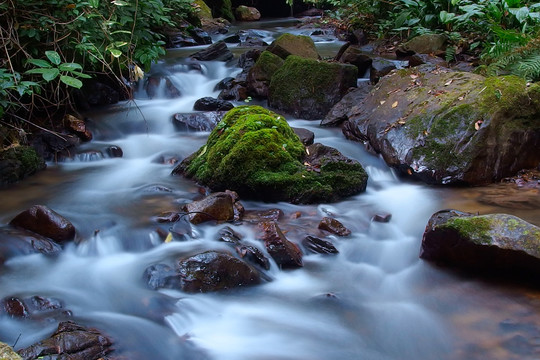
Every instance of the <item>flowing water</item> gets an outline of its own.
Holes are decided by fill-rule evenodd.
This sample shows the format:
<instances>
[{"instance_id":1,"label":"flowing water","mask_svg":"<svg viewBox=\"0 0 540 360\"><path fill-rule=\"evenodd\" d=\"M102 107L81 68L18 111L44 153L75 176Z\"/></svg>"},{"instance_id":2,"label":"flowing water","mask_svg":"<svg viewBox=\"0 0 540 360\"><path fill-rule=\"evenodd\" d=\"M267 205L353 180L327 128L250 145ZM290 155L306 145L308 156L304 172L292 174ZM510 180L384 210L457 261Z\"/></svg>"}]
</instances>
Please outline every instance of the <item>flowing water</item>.
<instances>
[{"instance_id":1,"label":"flowing water","mask_svg":"<svg viewBox=\"0 0 540 360\"><path fill-rule=\"evenodd\" d=\"M422 232L432 212L450 207L471 211L512 213L540 225L538 199L532 193L532 206L516 209L487 205L481 199L498 192L498 188L454 189L436 188L399 180L381 159L365 152L361 144L345 141L339 130L318 128L318 122L290 119L291 125L315 131L317 141L337 148L343 153L362 162L370 177L366 192L337 203L313 205L269 204L243 200L246 209L281 208L285 214L284 227L310 230L324 216L333 215L353 231L349 238L331 238L340 253L333 256L305 255L302 269L281 271L272 262L268 283L227 293L188 294L172 290L154 291L147 288L141 278L146 267L172 257L189 255L209 249L229 249L215 239L219 229L225 225L198 225L191 240L163 243L156 229L168 230L171 225L158 224L154 217L164 211L178 211L181 205L199 196L199 188L191 181L170 174L173 167L167 160L185 158L205 142L208 133L175 131L170 118L176 112L191 112L194 101L203 96L218 96L213 87L226 76L234 75L240 69L215 62L202 63L202 70L195 70L184 60L185 50L174 50L153 71L165 74L182 93L179 99L147 98L142 91L134 102L125 102L88 114L95 140L83 146L75 160L49 165L47 170L0 192L0 224L7 224L16 214L35 204L44 204L71 220L78 230L79 242L67 246L59 256L28 255L9 259L0 271L0 297L37 295L60 299L75 321L101 329L114 339L116 349L130 359L300 360L354 359L377 360L462 359L538 359L540 355L540 292L461 276L418 259ZM0 340L20 349L48 336L56 328L57 320L14 319L0 316ZM252 227L245 225L234 227L247 242L264 250ZM123 158L100 156L110 144L123 148ZM277 22L264 29L270 39L288 28ZM382 212L393 214L390 223L372 223L372 215ZM337 52L338 43L319 38L319 47ZM300 242L299 232L290 231L289 240ZM299 211L302 217L291 219Z\"/></svg>"}]
</instances>

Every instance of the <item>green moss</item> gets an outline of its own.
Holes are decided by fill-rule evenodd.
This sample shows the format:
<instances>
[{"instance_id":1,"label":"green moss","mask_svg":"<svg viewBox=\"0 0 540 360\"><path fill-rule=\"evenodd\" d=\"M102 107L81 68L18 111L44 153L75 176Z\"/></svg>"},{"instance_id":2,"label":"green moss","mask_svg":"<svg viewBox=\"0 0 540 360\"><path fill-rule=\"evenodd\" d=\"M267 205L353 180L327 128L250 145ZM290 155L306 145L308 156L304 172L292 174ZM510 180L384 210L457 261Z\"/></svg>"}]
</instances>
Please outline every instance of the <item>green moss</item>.
<instances>
[{"instance_id":1,"label":"green moss","mask_svg":"<svg viewBox=\"0 0 540 360\"><path fill-rule=\"evenodd\" d=\"M443 226L443 228L449 228L458 232L463 237L471 240L472 242L483 245L491 245L491 235L488 233L491 229L491 223L488 218L481 216L472 216L470 217L455 217L448 220Z\"/></svg>"},{"instance_id":2,"label":"green moss","mask_svg":"<svg viewBox=\"0 0 540 360\"><path fill-rule=\"evenodd\" d=\"M0 184L7 184L16 182L23 179L28 176L33 174L39 170L44 169L46 165L44 161L36 152L33 147L25 146L17 146L0 152L0 162L4 163L0 179Z\"/></svg>"},{"instance_id":3,"label":"green moss","mask_svg":"<svg viewBox=\"0 0 540 360\"><path fill-rule=\"evenodd\" d=\"M284 200L295 202L331 201L364 190L367 176L362 167L356 162L345 164L322 167L321 172L309 171L303 163L305 152L304 146L283 117L259 106L241 106L230 110L210 135L207 144L182 163L186 175L216 190L230 189L237 191L240 195L265 200Z\"/></svg>"},{"instance_id":4,"label":"green moss","mask_svg":"<svg viewBox=\"0 0 540 360\"><path fill-rule=\"evenodd\" d=\"M270 80L273 74L283 65L284 61L278 56L270 52L265 50L261 54L256 62L250 71L257 74L257 79Z\"/></svg>"},{"instance_id":5,"label":"green moss","mask_svg":"<svg viewBox=\"0 0 540 360\"><path fill-rule=\"evenodd\" d=\"M291 55L299 56L305 58L318 59L320 58L313 40L311 37L302 35L294 35L289 33L285 33L272 42L272 44L266 49L269 51L284 59Z\"/></svg>"},{"instance_id":6,"label":"green moss","mask_svg":"<svg viewBox=\"0 0 540 360\"><path fill-rule=\"evenodd\" d=\"M510 75L510 76L487 77L484 83L484 87L482 87L480 101L479 105L482 111L490 113L497 111L507 111L513 109L518 109L523 100L526 89L526 81L519 77Z\"/></svg>"}]
</instances>

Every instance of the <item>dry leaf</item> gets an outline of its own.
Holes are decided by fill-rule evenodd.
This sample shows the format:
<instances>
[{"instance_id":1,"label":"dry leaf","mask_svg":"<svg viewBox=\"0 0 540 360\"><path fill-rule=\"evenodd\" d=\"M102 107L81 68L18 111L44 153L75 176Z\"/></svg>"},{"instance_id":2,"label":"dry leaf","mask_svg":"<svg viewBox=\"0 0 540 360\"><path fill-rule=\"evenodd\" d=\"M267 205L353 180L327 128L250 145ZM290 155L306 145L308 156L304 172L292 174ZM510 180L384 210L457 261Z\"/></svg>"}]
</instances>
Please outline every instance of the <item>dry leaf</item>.
<instances>
[{"instance_id":1,"label":"dry leaf","mask_svg":"<svg viewBox=\"0 0 540 360\"><path fill-rule=\"evenodd\" d=\"M172 233L170 232L169 232L164 242L166 243L170 243L172 241L173 237Z\"/></svg>"},{"instance_id":2,"label":"dry leaf","mask_svg":"<svg viewBox=\"0 0 540 360\"><path fill-rule=\"evenodd\" d=\"M413 79L417 79L418 77L418 75L412 74L409 76Z\"/></svg>"},{"instance_id":3,"label":"dry leaf","mask_svg":"<svg viewBox=\"0 0 540 360\"><path fill-rule=\"evenodd\" d=\"M475 129L478 130L480 129L483 122L483 120L477 120L479 121L475 122Z\"/></svg>"},{"instance_id":4,"label":"dry leaf","mask_svg":"<svg viewBox=\"0 0 540 360\"><path fill-rule=\"evenodd\" d=\"M380 101L380 105L382 105L387 101L382 100L384 101Z\"/></svg>"},{"instance_id":5,"label":"dry leaf","mask_svg":"<svg viewBox=\"0 0 540 360\"><path fill-rule=\"evenodd\" d=\"M449 86L453 81L453 79L451 79L445 83L444 86Z\"/></svg>"},{"instance_id":6,"label":"dry leaf","mask_svg":"<svg viewBox=\"0 0 540 360\"><path fill-rule=\"evenodd\" d=\"M461 101L465 98L462 96L461 96L457 98L459 99L457 100Z\"/></svg>"},{"instance_id":7,"label":"dry leaf","mask_svg":"<svg viewBox=\"0 0 540 360\"><path fill-rule=\"evenodd\" d=\"M396 101L392 104L392 108L394 108L398 106L398 101Z\"/></svg>"}]
</instances>

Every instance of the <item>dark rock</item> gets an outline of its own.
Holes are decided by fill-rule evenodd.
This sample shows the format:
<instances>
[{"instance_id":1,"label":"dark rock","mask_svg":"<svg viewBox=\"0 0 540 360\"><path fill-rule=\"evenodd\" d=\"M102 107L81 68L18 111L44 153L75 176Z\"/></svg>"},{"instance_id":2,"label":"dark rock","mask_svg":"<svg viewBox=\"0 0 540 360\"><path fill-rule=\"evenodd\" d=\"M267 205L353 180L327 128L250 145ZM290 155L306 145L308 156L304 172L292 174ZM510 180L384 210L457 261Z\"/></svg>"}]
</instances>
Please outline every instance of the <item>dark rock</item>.
<instances>
[{"instance_id":1,"label":"dark rock","mask_svg":"<svg viewBox=\"0 0 540 360\"><path fill-rule=\"evenodd\" d=\"M235 10L235 14L236 20L241 21L256 21L260 20L261 16L260 12L255 8L242 5L239 5Z\"/></svg>"},{"instance_id":2,"label":"dark rock","mask_svg":"<svg viewBox=\"0 0 540 360\"><path fill-rule=\"evenodd\" d=\"M201 200L195 201L184 206L184 210L189 213L189 219L192 224L198 224L207 221L230 221L234 219L234 215L233 200L230 194L223 192L216 192L218 193L213 193Z\"/></svg>"},{"instance_id":3,"label":"dark rock","mask_svg":"<svg viewBox=\"0 0 540 360\"><path fill-rule=\"evenodd\" d=\"M295 55L303 58L307 58L316 60L321 59L313 41L310 37L301 35L294 35L287 33L282 35L271 43L267 50L285 60L290 55Z\"/></svg>"},{"instance_id":4,"label":"dark rock","mask_svg":"<svg viewBox=\"0 0 540 360\"><path fill-rule=\"evenodd\" d=\"M26 229L61 243L74 239L76 232L75 228L71 222L51 209L43 205L34 205L29 209L22 212L9 222L11 225Z\"/></svg>"},{"instance_id":5,"label":"dark rock","mask_svg":"<svg viewBox=\"0 0 540 360\"><path fill-rule=\"evenodd\" d=\"M364 141L368 141L375 152L380 153L388 165L395 168L400 173L429 183L442 184L486 184L514 174L521 169L536 167L540 160L540 124L536 120L540 114L540 85L534 84L528 86L524 80L511 76L485 78L479 75L422 65L416 68L399 70L384 78L367 98L352 109L348 119L352 125L348 133L357 135Z\"/></svg>"},{"instance_id":6,"label":"dark rock","mask_svg":"<svg viewBox=\"0 0 540 360\"><path fill-rule=\"evenodd\" d=\"M18 147L13 147L6 150L0 151L0 186L15 183L37 172L46 168L46 164L42 157L40 157L34 148L27 146L16 146Z\"/></svg>"},{"instance_id":7,"label":"dark rock","mask_svg":"<svg viewBox=\"0 0 540 360\"><path fill-rule=\"evenodd\" d=\"M66 130L76 135L83 141L90 141L93 137L91 132L87 129L84 121L75 117L75 116L67 114L64 118L64 122Z\"/></svg>"},{"instance_id":8,"label":"dark rock","mask_svg":"<svg viewBox=\"0 0 540 360\"><path fill-rule=\"evenodd\" d=\"M388 60L381 58L373 59L371 66L370 73L370 83L374 84L378 83L381 78L397 68L395 63L389 60Z\"/></svg>"},{"instance_id":9,"label":"dark rock","mask_svg":"<svg viewBox=\"0 0 540 360\"><path fill-rule=\"evenodd\" d=\"M243 85L241 84L235 83L232 88L224 90L219 94L218 99L227 100L243 101L247 99L248 97L248 92L247 88Z\"/></svg>"},{"instance_id":10,"label":"dark rock","mask_svg":"<svg viewBox=\"0 0 540 360\"><path fill-rule=\"evenodd\" d=\"M357 68L351 65L336 63L327 63L311 59L307 59L296 56L289 56L281 67L273 74L268 91L268 102L269 106L304 119L322 119L334 105L339 102L348 89L356 86L357 78Z\"/></svg>"},{"instance_id":11,"label":"dark rock","mask_svg":"<svg viewBox=\"0 0 540 360\"><path fill-rule=\"evenodd\" d=\"M257 49L251 49L241 54L238 60L238 67L242 68L245 71L249 70L258 60L262 52L261 50Z\"/></svg>"},{"instance_id":12,"label":"dark rock","mask_svg":"<svg viewBox=\"0 0 540 360\"><path fill-rule=\"evenodd\" d=\"M274 209L260 210L246 210L242 219L244 221L251 223L257 223L271 221L277 221L282 218L284 214L282 210L275 208Z\"/></svg>"},{"instance_id":13,"label":"dark rock","mask_svg":"<svg viewBox=\"0 0 540 360\"><path fill-rule=\"evenodd\" d=\"M58 328L49 338L41 341L24 349L18 351L24 360L36 359L45 357L59 359L82 360L97 360L105 356L113 350L111 340L97 330L79 325L71 321L68 321L59 323Z\"/></svg>"},{"instance_id":14,"label":"dark rock","mask_svg":"<svg viewBox=\"0 0 540 360\"><path fill-rule=\"evenodd\" d=\"M181 95L180 91L173 85L170 79L159 76L152 76L147 78L145 85L145 87L147 94L150 99L157 97L158 98L164 98L171 99L180 97Z\"/></svg>"},{"instance_id":15,"label":"dark rock","mask_svg":"<svg viewBox=\"0 0 540 360\"><path fill-rule=\"evenodd\" d=\"M540 272L540 228L512 215L500 214L476 215L453 210L444 210L436 213L430 218L424 233L420 255L423 259L489 275L501 275L505 276L518 275L518 279L531 278L537 285Z\"/></svg>"},{"instance_id":16,"label":"dark rock","mask_svg":"<svg viewBox=\"0 0 540 360\"><path fill-rule=\"evenodd\" d=\"M119 158L123 157L123 151L120 147L115 145L110 145L112 146L107 147L106 152L109 157L114 158Z\"/></svg>"},{"instance_id":17,"label":"dark rock","mask_svg":"<svg viewBox=\"0 0 540 360\"><path fill-rule=\"evenodd\" d=\"M409 67L414 67L419 66L424 64L428 64L441 67L448 67L448 63L443 59L437 56L435 56L428 54L415 54L406 58L409 62Z\"/></svg>"},{"instance_id":18,"label":"dark rock","mask_svg":"<svg viewBox=\"0 0 540 360\"><path fill-rule=\"evenodd\" d=\"M80 91L79 102L83 101L84 103L82 107L87 109L92 106L99 106L115 104L121 99L120 93L112 87L102 82L94 80L89 80L84 82L84 86L80 90Z\"/></svg>"},{"instance_id":19,"label":"dark rock","mask_svg":"<svg viewBox=\"0 0 540 360\"><path fill-rule=\"evenodd\" d=\"M48 161L55 161L53 162L61 161L72 158L75 153L75 148L81 143L81 139L77 136L72 134L55 134L47 132L36 134L32 141L32 145L40 157Z\"/></svg>"},{"instance_id":20,"label":"dark rock","mask_svg":"<svg viewBox=\"0 0 540 360\"><path fill-rule=\"evenodd\" d=\"M180 214L176 212L164 212L155 218L157 222L162 223L173 223L179 220L180 218Z\"/></svg>"},{"instance_id":21,"label":"dark rock","mask_svg":"<svg viewBox=\"0 0 540 360\"><path fill-rule=\"evenodd\" d=\"M349 236L352 232L344 226L341 222L333 218L328 217L324 217L321 221L318 226L319 229L324 230L336 235L344 237L345 236Z\"/></svg>"},{"instance_id":22,"label":"dark rock","mask_svg":"<svg viewBox=\"0 0 540 360\"><path fill-rule=\"evenodd\" d=\"M242 258L253 264L257 265L261 267L266 270L270 270L270 263L267 257L257 248L253 246L247 245L240 245L235 248L238 255Z\"/></svg>"},{"instance_id":23,"label":"dark rock","mask_svg":"<svg viewBox=\"0 0 540 360\"><path fill-rule=\"evenodd\" d=\"M295 14L295 17L314 17L323 16L324 12L322 9L312 8L305 10Z\"/></svg>"},{"instance_id":24,"label":"dark rock","mask_svg":"<svg viewBox=\"0 0 540 360\"><path fill-rule=\"evenodd\" d=\"M226 77L216 84L214 91L228 89L232 88L233 84L234 78L230 77Z\"/></svg>"},{"instance_id":25,"label":"dark rock","mask_svg":"<svg viewBox=\"0 0 540 360\"><path fill-rule=\"evenodd\" d=\"M194 110L199 111L227 111L235 107L231 102L230 102L209 97L205 97L197 100L194 105Z\"/></svg>"},{"instance_id":26,"label":"dark rock","mask_svg":"<svg viewBox=\"0 0 540 360\"><path fill-rule=\"evenodd\" d=\"M202 61L221 61L225 62L231 60L234 56L232 52L228 48L225 42L220 41L211 45L207 48L195 53L190 56L193 58Z\"/></svg>"},{"instance_id":27,"label":"dark rock","mask_svg":"<svg viewBox=\"0 0 540 360\"><path fill-rule=\"evenodd\" d=\"M343 97L339 102L332 107L320 124L321 127L327 127L338 126L349 119L349 116L354 106L358 105L369 93L373 87L368 82L364 81L357 88L353 88L348 92Z\"/></svg>"},{"instance_id":28,"label":"dark rock","mask_svg":"<svg viewBox=\"0 0 540 360\"><path fill-rule=\"evenodd\" d=\"M368 40L366 35L362 29L356 29L354 30L348 34L347 39L351 44L364 45L368 43Z\"/></svg>"},{"instance_id":29,"label":"dark rock","mask_svg":"<svg viewBox=\"0 0 540 360\"><path fill-rule=\"evenodd\" d=\"M302 143L306 146L312 145L314 142L315 134L311 131L307 129L303 128L299 128L293 127L292 128L294 132L300 139Z\"/></svg>"},{"instance_id":30,"label":"dark rock","mask_svg":"<svg viewBox=\"0 0 540 360\"><path fill-rule=\"evenodd\" d=\"M176 129L186 131L192 130L199 131L210 131L215 128L215 127L223 117L226 111L220 111L218 112L209 112L188 114L184 114L178 113L173 115L173 123Z\"/></svg>"},{"instance_id":31,"label":"dark rock","mask_svg":"<svg viewBox=\"0 0 540 360\"><path fill-rule=\"evenodd\" d=\"M238 33L227 37L223 39L224 42L228 44L237 44L241 42L241 38L239 34Z\"/></svg>"},{"instance_id":32,"label":"dark rock","mask_svg":"<svg viewBox=\"0 0 540 360\"><path fill-rule=\"evenodd\" d=\"M6 227L0 227L0 259L7 259L11 257L36 253L49 254L58 254L62 249L60 245L48 238L42 236L30 231L23 229L5 226Z\"/></svg>"},{"instance_id":33,"label":"dark rock","mask_svg":"<svg viewBox=\"0 0 540 360\"><path fill-rule=\"evenodd\" d=\"M242 236L231 228L227 226L223 228L218 232L219 237L218 240L221 241L233 244L240 244L241 240L242 240Z\"/></svg>"},{"instance_id":34,"label":"dark rock","mask_svg":"<svg viewBox=\"0 0 540 360\"><path fill-rule=\"evenodd\" d=\"M45 317L50 318L55 315L59 315L63 317L70 316L71 313L62 309L63 305L61 301L57 299L38 296L34 296L22 299L14 297L9 297L5 298L0 301L0 313L3 312L8 315L15 318L25 318L29 317L36 318L41 318Z\"/></svg>"},{"instance_id":35,"label":"dark rock","mask_svg":"<svg viewBox=\"0 0 540 360\"><path fill-rule=\"evenodd\" d=\"M392 215L388 213L377 213L379 214L375 214L372 218L372 221L377 222L383 223L387 223L390 222Z\"/></svg>"},{"instance_id":36,"label":"dark rock","mask_svg":"<svg viewBox=\"0 0 540 360\"><path fill-rule=\"evenodd\" d=\"M201 45L212 44L212 39L208 33L202 29L194 27L189 27L188 26L187 31L192 37L196 42L196 43Z\"/></svg>"},{"instance_id":37,"label":"dark rock","mask_svg":"<svg viewBox=\"0 0 540 360\"><path fill-rule=\"evenodd\" d=\"M335 247L330 241L325 240L312 236L306 236L302 242L305 248L314 253L325 254L335 254L340 253Z\"/></svg>"},{"instance_id":38,"label":"dark rock","mask_svg":"<svg viewBox=\"0 0 540 360\"><path fill-rule=\"evenodd\" d=\"M211 10L214 18L223 18L229 21L233 21L234 17L232 9L232 4L231 0L206 0L205 2Z\"/></svg>"},{"instance_id":39,"label":"dark rock","mask_svg":"<svg viewBox=\"0 0 540 360\"><path fill-rule=\"evenodd\" d=\"M267 44L264 40L257 38L253 38L249 37L247 38L239 44L239 46L246 47L263 47L268 46L268 42Z\"/></svg>"},{"instance_id":40,"label":"dark rock","mask_svg":"<svg viewBox=\"0 0 540 360\"><path fill-rule=\"evenodd\" d=\"M19 318L23 318L28 317L29 313L27 308L23 301L17 298L13 297L9 297L1 300L0 303L0 309L2 313L6 314L11 317Z\"/></svg>"},{"instance_id":41,"label":"dark rock","mask_svg":"<svg viewBox=\"0 0 540 360\"><path fill-rule=\"evenodd\" d=\"M201 21L203 30L211 34L227 34L229 30L231 24L229 20L222 18L215 18L211 19L204 19Z\"/></svg>"},{"instance_id":42,"label":"dark rock","mask_svg":"<svg viewBox=\"0 0 540 360\"><path fill-rule=\"evenodd\" d=\"M372 58L367 54L357 47L353 46L349 46L343 53L338 60L342 63L350 64L355 65L358 69L358 76L361 77L369 70L372 64Z\"/></svg>"},{"instance_id":43,"label":"dark rock","mask_svg":"<svg viewBox=\"0 0 540 360\"><path fill-rule=\"evenodd\" d=\"M253 66L249 70L246 80L249 94L257 98L267 98L268 94L268 87L273 74L283 65L284 61L279 57L268 51L264 51L260 55Z\"/></svg>"},{"instance_id":44,"label":"dark rock","mask_svg":"<svg viewBox=\"0 0 540 360\"><path fill-rule=\"evenodd\" d=\"M267 251L281 269L303 267L302 256L302 252L298 246L287 239L275 222L264 222L259 224L263 232L261 238L264 242Z\"/></svg>"},{"instance_id":45,"label":"dark rock","mask_svg":"<svg viewBox=\"0 0 540 360\"><path fill-rule=\"evenodd\" d=\"M254 285L260 283L260 276L258 272L242 261L226 253L212 251L208 251L179 261L178 266L178 271L183 281L182 290L190 293L205 292L210 292L231 289L244 286Z\"/></svg>"},{"instance_id":46,"label":"dark rock","mask_svg":"<svg viewBox=\"0 0 540 360\"><path fill-rule=\"evenodd\" d=\"M166 41L166 48L173 48L190 47L199 45L195 39L183 31L165 31Z\"/></svg>"},{"instance_id":47,"label":"dark rock","mask_svg":"<svg viewBox=\"0 0 540 360\"><path fill-rule=\"evenodd\" d=\"M155 290L163 288L176 289L182 289L182 280L178 272L172 268L168 265L164 264L156 264L150 266L146 268L143 274L143 279L148 286L152 289Z\"/></svg>"}]
</instances>

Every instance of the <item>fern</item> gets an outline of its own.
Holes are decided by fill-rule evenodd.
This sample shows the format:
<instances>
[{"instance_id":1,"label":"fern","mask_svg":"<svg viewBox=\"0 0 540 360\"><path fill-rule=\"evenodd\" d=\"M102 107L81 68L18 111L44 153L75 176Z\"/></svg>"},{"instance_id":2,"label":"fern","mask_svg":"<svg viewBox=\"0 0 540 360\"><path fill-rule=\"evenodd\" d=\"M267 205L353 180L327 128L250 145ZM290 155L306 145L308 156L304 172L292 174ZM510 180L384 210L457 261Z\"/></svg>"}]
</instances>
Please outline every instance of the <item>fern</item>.
<instances>
[{"instance_id":1,"label":"fern","mask_svg":"<svg viewBox=\"0 0 540 360\"><path fill-rule=\"evenodd\" d=\"M511 72L524 78L528 80L534 81L540 79L540 51L537 53L529 54L527 57L523 58L518 62L514 64L510 67Z\"/></svg>"},{"instance_id":2,"label":"fern","mask_svg":"<svg viewBox=\"0 0 540 360\"><path fill-rule=\"evenodd\" d=\"M509 73L523 77L528 80L535 81L540 80L540 38L536 37L531 40L525 45L520 46L513 42L499 42L492 47L487 56L482 58L488 64L480 70L487 75L499 75L505 73Z\"/></svg>"}]
</instances>

